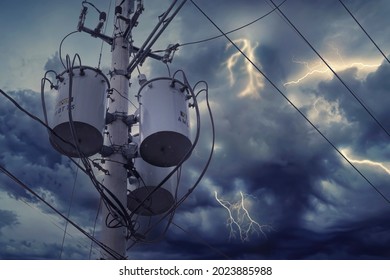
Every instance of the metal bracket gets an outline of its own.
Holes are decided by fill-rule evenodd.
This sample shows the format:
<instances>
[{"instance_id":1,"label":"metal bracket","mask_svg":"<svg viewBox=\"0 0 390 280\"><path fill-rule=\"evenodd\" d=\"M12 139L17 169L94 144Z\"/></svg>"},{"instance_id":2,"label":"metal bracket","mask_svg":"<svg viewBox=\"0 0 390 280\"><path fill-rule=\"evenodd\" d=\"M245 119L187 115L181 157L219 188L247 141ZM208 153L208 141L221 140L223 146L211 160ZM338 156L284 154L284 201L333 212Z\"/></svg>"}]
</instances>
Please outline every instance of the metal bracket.
<instances>
[{"instance_id":1,"label":"metal bracket","mask_svg":"<svg viewBox=\"0 0 390 280\"><path fill-rule=\"evenodd\" d=\"M136 158L138 153L138 144L134 142L132 142L127 144L123 146L122 145L121 151L122 149L122 155L128 160L130 160Z\"/></svg>"}]
</instances>

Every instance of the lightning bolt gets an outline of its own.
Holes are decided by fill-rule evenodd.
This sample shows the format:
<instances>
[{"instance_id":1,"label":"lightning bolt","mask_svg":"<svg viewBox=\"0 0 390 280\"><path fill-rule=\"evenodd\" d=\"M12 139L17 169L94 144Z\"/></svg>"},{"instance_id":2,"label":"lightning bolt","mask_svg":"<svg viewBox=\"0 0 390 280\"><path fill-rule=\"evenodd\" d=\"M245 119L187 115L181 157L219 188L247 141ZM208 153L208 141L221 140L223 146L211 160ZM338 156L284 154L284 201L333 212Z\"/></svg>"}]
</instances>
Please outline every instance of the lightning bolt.
<instances>
[{"instance_id":1,"label":"lightning bolt","mask_svg":"<svg viewBox=\"0 0 390 280\"><path fill-rule=\"evenodd\" d=\"M381 169L386 173L390 175L390 168L387 167L384 163L377 161L373 161L366 159L361 160L355 159L353 159L346 154L349 153L346 149L340 151L342 152L342 153L350 162L358 164L362 164L377 168L379 167Z\"/></svg>"},{"instance_id":2,"label":"lightning bolt","mask_svg":"<svg viewBox=\"0 0 390 280\"><path fill-rule=\"evenodd\" d=\"M361 72L369 72L373 71L379 67L381 63L368 62L368 60L360 59L356 62L357 61L347 63L340 53L339 49L331 45L332 50L336 55L337 59L334 59L327 62L330 66L335 72L343 71L350 68L357 68ZM301 75L293 80L284 83L284 86L294 85L298 84L307 79L313 76L320 76L327 75L330 79L333 75L332 71L321 61L317 62L313 67L307 61L291 60L295 63L304 65L306 70L303 70ZM350 60L356 60L355 58Z\"/></svg>"},{"instance_id":3,"label":"lightning bolt","mask_svg":"<svg viewBox=\"0 0 390 280\"><path fill-rule=\"evenodd\" d=\"M267 237L264 229L272 229L272 227L268 225L261 225L252 218L245 204L245 198L244 194L240 191L240 200L235 203L231 203L218 197L218 193L216 191L214 192L216 201L228 212L228 216L227 225L230 229L229 239L236 238L238 234L242 242L250 241L249 240L250 235L256 233L259 237L261 233L266 239Z\"/></svg>"},{"instance_id":4,"label":"lightning bolt","mask_svg":"<svg viewBox=\"0 0 390 280\"><path fill-rule=\"evenodd\" d=\"M317 62L315 66L310 66L310 64L309 63L305 61L301 61L293 59L292 61L295 63L304 65L307 70L306 71L304 75L295 80L284 83L284 86L296 84L298 84L311 76L318 74L330 74L331 72L324 64L322 61Z\"/></svg>"},{"instance_id":5,"label":"lightning bolt","mask_svg":"<svg viewBox=\"0 0 390 280\"><path fill-rule=\"evenodd\" d=\"M247 75L246 85L243 90L239 93L238 97L245 97L260 98L258 90L264 88L263 76L255 70L251 64L245 59L244 61L244 65L242 68ZM238 45L241 49L248 57L255 64L259 65L255 54L255 50L258 46L257 43L254 47L249 40L245 39L238 39L232 42ZM236 80L234 75L233 68L238 65L240 57L241 59L243 55L239 52L236 52L228 58L228 59L225 63L229 71L229 76L230 86L234 85ZM228 49L233 45L228 44L226 49Z\"/></svg>"}]
</instances>

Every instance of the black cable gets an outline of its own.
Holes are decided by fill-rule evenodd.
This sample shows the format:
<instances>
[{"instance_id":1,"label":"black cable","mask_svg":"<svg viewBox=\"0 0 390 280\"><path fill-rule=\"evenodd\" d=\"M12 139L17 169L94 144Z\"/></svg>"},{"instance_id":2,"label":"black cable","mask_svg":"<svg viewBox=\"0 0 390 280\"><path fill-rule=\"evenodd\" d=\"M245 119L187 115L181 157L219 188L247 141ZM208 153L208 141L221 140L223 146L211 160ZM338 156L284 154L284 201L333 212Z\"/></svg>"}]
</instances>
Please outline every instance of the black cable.
<instances>
[{"instance_id":1,"label":"black cable","mask_svg":"<svg viewBox=\"0 0 390 280\"><path fill-rule=\"evenodd\" d=\"M107 28L108 24L107 23L109 19L109 17L111 10L112 0L110 0L110 1L107 14L108 14L108 17L106 21L105 19L105 25L103 33L105 36ZM100 69L101 62L102 58L102 53L104 44L104 40L102 40L101 45L97 68Z\"/></svg>"},{"instance_id":2,"label":"black cable","mask_svg":"<svg viewBox=\"0 0 390 280\"><path fill-rule=\"evenodd\" d=\"M221 251L208 243L197 235L196 236L193 232L186 230L182 227L177 224L178 223L172 222L172 224L181 230L186 234L193 237L193 238L198 240L201 243L205 245L218 254L224 257L225 259L230 260L231 260L231 258Z\"/></svg>"},{"instance_id":3,"label":"black cable","mask_svg":"<svg viewBox=\"0 0 390 280\"><path fill-rule=\"evenodd\" d=\"M82 4L83 8L84 7L86 6L83 4L87 4L91 6L100 14L101 14L101 11L92 3L87 1L83 1Z\"/></svg>"},{"instance_id":4,"label":"black cable","mask_svg":"<svg viewBox=\"0 0 390 280\"><path fill-rule=\"evenodd\" d=\"M45 200L38 194L25 184L19 179L4 167L0 164L0 171L2 172L15 182L20 186L31 194L43 203L69 223L72 225L83 234L88 238L94 242L105 251L110 255L116 259L124 259L124 257L117 253L112 250L96 239L71 220L64 215L58 210L53 206Z\"/></svg>"},{"instance_id":5,"label":"black cable","mask_svg":"<svg viewBox=\"0 0 390 280\"><path fill-rule=\"evenodd\" d=\"M314 47L297 28L289 19L279 8L273 1L274 0L270 0L271 2L280 13L287 21L299 35L306 43L316 54L324 63L344 86L348 91L355 99L365 110L377 124L390 138L390 133L373 114L356 95L352 90L341 78L319 53ZM192 0L190 1L193 2Z\"/></svg>"},{"instance_id":6,"label":"black cable","mask_svg":"<svg viewBox=\"0 0 390 280\"><path fill-rule=\"evenodd\" d=\"M388 58L379 47L368 33L348 8L343 2L344 1L340 0L339 1L346 10L350 15L363 31L375 46L385 59L389 64L390 62L390 60Z\"/></svg>"},{"instance_id":7,"label":"black cable","mask_svg":"<svg viewBox=\"0 0 390 280\"><path fill-rule=\"evenodd\" d=\"M71 32L64 37L61 41L59 47L59 56L61 63L66 70L66 68L64 61L63 63L62 54L62 45L65 40L65 39L74 34L80 32L76 30L76 31Z\"/></svg>"},{"instance_id":8,"label":"black cable","mask_svg":"<svg viewBox=\"0 0 390 280\"><path fill-rule=\"evenodd\" d=\"M175 209L182 204L195 189L198 185L208 169L209 166L211 162L213 156L215 145L216 133L215 129L215 125L213 116L209 101L208 85L206 81L201 81L194 85L193 91L194 91L197 85L201 83L205 84L206 88L200 91L201 92L205 91L206 95L206 104L209 114L212 132L212 138L211 147L210 151L209 156L203 169L197 180L192 187L188 190L187 194L180 199L177 203L175 207Z\"/></svg>"},{"instance_id":9,"label":"black cable","mask_svg":"<svg viewBox=\"0 0 390 280\"><path fill-rule=\"evenodd\" d=\"M240 30L245 28L249 26L266 17L275 11L278 8L273 8L272 10L260 17L240 27L234 29L225 33L225 34L229 34ZM221 34L221 35L214 36L209 38L196 41L179 44L179 46L184 46L196 44L205 42L213 40L225 36ZM282 6L287 0L285 0L279 4L278 7Z\"/></svg>"},{"instance_id":10,"label":"black cable","mask_svg":"<svg viewBox=\"0 0 390 280\"><path fill-rule=\"evenodd\" d=\"M127 101L136 109L138 109L138 108L129 98L125 96L120 92L116 89L114 88L111 89L118 93L121 97Z\"/></svg>"},{"instance_id":11,"label":"black cable","mask_svg":"<svg viewBox=\"0 0 390 280\"><path fill-rule=\"evenodd\" d=\"M390 204L390 200L366 177L364 175L337 147L320 131L314 123L310 121L302 111L282 92L277 86L251 59L225 34L223 32L209 16L193 1L195 0L190 0L194 5L210 22L213 26L219 30L232 45L236 48L255 69L274 87L277 91L296 111L316 130L333 148L345 161L349 163L354 170L383 198L386 202Z\"/></svg>"},{"instance_id":12,"label":"black cable","mask_svg":"<svg viewBox=\"0 0 390 280\"><path fill-rule=\"evenodd\" d=\"M69 206L67 213L67 217L69 220L72 205L75 192L77 179L78 175L78 173L79 169L77 168L75 175L74 181L72 189L70 201ZM65 225L64 234L62 239L61 250L59 256L60 260L62 257L63 250L64 248L65 240L67 232L68 224L70 223L66 222Z\"/></svg>"}]
</instances>

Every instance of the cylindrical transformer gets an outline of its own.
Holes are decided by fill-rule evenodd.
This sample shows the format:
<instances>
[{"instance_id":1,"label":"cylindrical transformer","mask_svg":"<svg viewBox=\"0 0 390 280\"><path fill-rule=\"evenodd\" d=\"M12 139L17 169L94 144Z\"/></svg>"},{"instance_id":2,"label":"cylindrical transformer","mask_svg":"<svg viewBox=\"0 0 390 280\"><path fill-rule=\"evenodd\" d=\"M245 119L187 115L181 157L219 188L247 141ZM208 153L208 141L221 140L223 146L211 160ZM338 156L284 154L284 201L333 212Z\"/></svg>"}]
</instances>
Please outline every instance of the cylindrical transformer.
<instances>
[{"instance_id":1,"label":"cylindrical transformer","mask_svg":"<svg viewBox=\"0 0 390 280\"><path fill-rule=\"evenodd\" d=\"M140 89L138 94L140 119L140 156L147 162L155 166L164 167L171 167L179 164L184 158L192 147L192 143L189 136L190 132L187 96L188 92L187 87L180 81L170 78L157 78L144 83Z\"/></svg>"},{"instance_id":2,"label":"cylindrical transformer","mask_svg":"<svg viewBox=\"0 0 390 280\"><path fill-rule=\"evenodd\" d=\"M163 185L158 188L157 187L162 181L173 169L172 167L162 168L154 166L146 162L141 158L136 158L134 165L137 174L131 175L133 183L130 187L127 198L127 205L128 209L136 214L143 216L154 216L162 214L171 209L175 202L175 194L177 186L177 180L176 176L171 176ZM137 180L136 177L140 177ZM138 182L134 184L136 180Z\"/></svg>"},{"instance_id":3,"label":"cylindrical transformer","mask_svg":"<svg viewBox=\"0 0 390 280\"><path fill-rule=\"evenodd\" d=\"M50 134L50 142L55 149L62 154L72 157L80 157L79 151L85 156L90 156L96 154L101 150L103 143L103 132L105 124L105 120L107 93L109 82L107 78L100 70L89 67L84 66L80 67L74 67L69 71L65 71L59 75L58 96L56 100L54 114L51 126L54 132ZM71 123L69 117L69 109L70 107L73 122ZM70 79L72 79L72 86L70 89ZM69 101L69 95L71 89L71 96ZM74 129L74 133L72 133L72 125Z\"/></svg>"}]
</instances>

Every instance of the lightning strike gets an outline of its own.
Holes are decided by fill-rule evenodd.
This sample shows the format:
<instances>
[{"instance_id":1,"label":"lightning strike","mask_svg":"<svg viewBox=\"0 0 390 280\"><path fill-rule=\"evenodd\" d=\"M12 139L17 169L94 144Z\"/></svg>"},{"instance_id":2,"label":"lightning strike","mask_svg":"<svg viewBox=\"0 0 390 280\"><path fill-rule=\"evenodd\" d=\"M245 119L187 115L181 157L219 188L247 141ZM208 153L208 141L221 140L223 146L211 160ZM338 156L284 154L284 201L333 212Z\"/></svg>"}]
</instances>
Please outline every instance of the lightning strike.
<instances>
[{"instance_id":1,"label":"lightning strike","mask_svg":"<svg viewBox=\"0 0 390 280\"><path fill-rule=\"evenodd\" d=\"M215 190L215 198L218 203L228 212L228 216L227 225L230 229L229 240L237 237L238 234L242 242L248 242L251 234L257 234L259 237L261 233L266 239L267 237L264 229L272 229L272 227L268 225L261 225L252 218L245 204L245 198L244 193L240 192L241 199L235 203L231 203L228 201L219 198L217 193Z\"/></svg>"},{"instance_id":2,"label":"lightning strike","mask_svg":"<svg viewBox=\"0 0 390 280\"><path fill-rule=\"evenodd\" d=\"M332 47L337 57L337 61L328 61L328 63L335 72L343 71L352 68L357 68L360 72L364 72L368 73L377 69L380 65L380 63L374 63L362 61L357 61L346 63L342 56L341 56L340 52L336 47ZM293 80L284 83L284 86L296 85L307 79L311 77L315 77L327 75L330 79L333 75L332 71L321 61L315 64L315 66L310 66L309 62L303 61L298 61L294 59L292 61L295 63L304 65L306 69L299 77Z\"/></svg>"},{"instance_id":3,"label":"lightning strike","mask_svg":"<svg viewBox=\"0 0 390 280\"><path fill-rule=\"evenodd\" d=\"M390 168L387 167L384 163L376 161L372 161L367 159L360 160L356 159L353 159L348 156L347 157L347 152L346 150L342 150L341 152L351 163L362 164L377 168L379 167L381 169L386 173L390 175Z\"/></svg>"},{"instance_id":4,"label":"lightning strike","mask_svg":"<svg viewBox=\"0 0 390 280\"><path fill-rule=\"evenodd\" d=\"M239 93L238 97L245 97L260 98L258 91L264 88L263 76L255 70L251 64L246 60L244 60L244 66L241 67L247 75L247 79L245 88ZM246 39L239 39L234 41L248 57L255 64L260 65L256 58L255 51L258 45L252 46L250 41ZM229 71L229 78L230 86L234 86L236 79L233 70L234 66L238 66L239 60L242 56L241 52L236 52L227 59L226 63L225 63ZM227 45L227 49L233 45Z\"/></svg>"}]
</instances>

